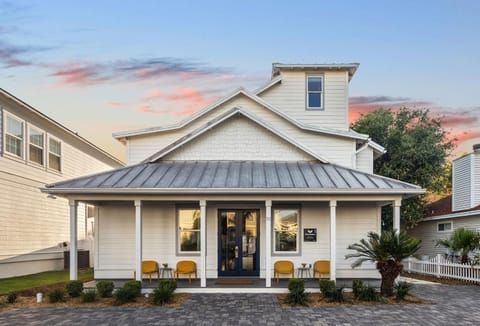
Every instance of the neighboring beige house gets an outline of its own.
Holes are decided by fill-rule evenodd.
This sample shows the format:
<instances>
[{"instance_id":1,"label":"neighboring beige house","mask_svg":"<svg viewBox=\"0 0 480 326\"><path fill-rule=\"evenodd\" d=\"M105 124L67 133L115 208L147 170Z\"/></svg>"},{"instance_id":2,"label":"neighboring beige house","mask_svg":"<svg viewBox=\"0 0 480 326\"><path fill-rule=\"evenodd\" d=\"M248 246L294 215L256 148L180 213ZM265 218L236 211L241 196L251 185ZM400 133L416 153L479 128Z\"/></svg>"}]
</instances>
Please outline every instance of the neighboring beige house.
<instances>
[{"instance_id":1,"label":"neighboring beige house","mask_svg":"<svg viewBox=\"0 0 480 326\"><path fill-rule=\"evenodd\" d=\"M205 287L208 279L249 276L265 279L265 286L270 288L274 265L277 260L291 260L297 269L302 263L312 264L317 260L330 260L331 279L366 278L380 278L372 263L352 271L351 261L344 260L348 245L366 237L369 231L380 232L381 206L394 204L394 228L399 229L401 199L423 193L422 189L414 185L372 174L373 160L384 153L384 149L364 135L350 130L348 122L348 87L359 64L273 64L272 79L267 85L253 92L240 88L178 124L117 133L113 135L127 147L128 166L108 172L47 185L43 191L70 199L71 219L75 226L77 203L87 203L96 207L95 233L95 279L132 279L134 270L139 270L142 260L153 260L173 266L180 260L192 260L197 263L200 286ZM77 278L73 270L70 278Z\"/></svg>"},{"instance_id":2,"label":"neighboring beige house","mask_svg":"<svg viewBox=\"0 0 480 326\"><path fill-rule=\"evenodd\" d=\"M473 152L454 160L452 169L452 195L434 202L427 207L426 217L422 219L416 227L410 231L410 234L422 240L422 246L418 253L423 256L432 256L447 253L447 251L444 247L436 246L437 240L448 238L456 229L461 228L474 230L480 232L480 145L473 145Z\"/></svg>"},{"instance_id":3,"label":"neighboring beige house","mask_svg":"<svg viewBox=\"0 0 480 326\"><path fill-rule=\"evenodd\" d=\"M67 247L70 237L68 200L46 195L39 190L44 184L119 167L124 165L112 156L4 90L0 88L0 278L34 273L42 271L63 269L63 252ZM89 226L93 224L93 219L87 219L93 216L94 209L88 210L83 203L79 206L78 231L78 239L88 239ZM88 241L83 241L81 245L88 249Z\"/></svg>"}]
</instances>

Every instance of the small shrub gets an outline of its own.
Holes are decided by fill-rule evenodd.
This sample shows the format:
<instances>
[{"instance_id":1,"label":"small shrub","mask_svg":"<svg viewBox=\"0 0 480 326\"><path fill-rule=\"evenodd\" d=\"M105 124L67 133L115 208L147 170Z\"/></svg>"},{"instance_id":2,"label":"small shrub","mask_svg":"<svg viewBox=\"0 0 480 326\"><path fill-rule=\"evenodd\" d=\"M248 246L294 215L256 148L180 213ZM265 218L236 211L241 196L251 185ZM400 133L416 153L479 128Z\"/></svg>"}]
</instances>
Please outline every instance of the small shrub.
<instances>
[{"instance_id":1,"label":"small shrub","mask_svg":"<svg viewBox=\"0 0 480 326\"><path fill-rule=\"evenodd\" d=\"M289 292L286 297L285 302L292 305L307 305L309 301L309 298L308 293L305 293L305 283L304 279L291 278L288 282L288 288Z\"/></svg>"},{"instance_id":2,"label":"small shrub","mask_svg":"<svg viewBox=\"0 0 480 326\"><path fill-rule=\"evenodd\" d=\"M111 281L99 281L96 285L97 291L99 296L103 298L107 297L111 297L114 289L114 283Z\"/></svg>"},{"instance_id":3,"label":"small shrub","mask_svg":"<svg viewBox=\"0 0 480 326\"><path fill-rule=\"evenodd\" d=\"M357 299L363 301L367 301L372 302L381 301L381 294L373 287L367 286L363 286L360 290L358 294Z\"/></svg>"},{"instance_id":4,"label":"small shrub","mask_svg":"<svg viewBox=\"0 0 480 326\"><path fill-rule=\"evenodd\" d=\"M7 296L7 300L6 298L7 303L12 304L14 304L17 300L17 294L14 292L10 292Z\"/></svg>"},{"instance_id":5,"label":"small shrub","mask_svg":"<svg viewBox=\"0 0 480 326\"><path fill-rule=\"evenodd\" d=\"M364 285L362 280L354 279L352 282L352 287L353 293L355 298L358 298L358 296L361 290L363 289Z\"/></svg>"},{"instance_id":6,"label":"small shrub","mask_svg":"<svg viewBox=\"0 0 480 326\"><path fill-rule=\"evenodd\" d=\"M79 280L74 280L67 282L65 286L66 291L70 297L78 297L82 294L83 288L83 282Z\"/></svg>"},{"instance_id":7,"label":"small shrub","mask_svg":"<svg viewBox=\"0 0 480 326\"><path fill-rule=\"evenodd\" d=\"M325 295L328 300L329 298L329 301L340 302L344 302L345 300L343 293L344 288L335 288L327 292L326 293Z\"/></svg>"},{"instance_id":8,"label":"small shrub","mask_svg":"<svg viewBox=\"0 0 480 326\"><path fill-rule=\"evenodd\" d=\"M155 288L151 296L151 301L153 304L160 305L170 302L172 300L174 291L177 287L176 281L175 280L171 280L165 279L167 280L161 280L157 288Z\"/></svg>"},{"instance_id":9,"label":"small shrub","mask_svg":"<svg viewBox=\"0 0 480 326\"><path fill-rule=\"evenodd\" d=\"M407 295L410 295L410 291L413 289L413 285L410 284L404 281L403 281L395 284L394 288L397 301L398 300L404 300Z\"/></svg>"},{"instance_id":10,"label":"small shrub","mask_svg":"<svg viewBox=\"0 0 480 326\"><path fill-rule=\"evenodd\" d=\"M136 294L135 295L135 296L139 296L141 295L141 291L142 285L141 281L137 281L133 280L132 281L128 281L124 284L123 288L131 291Z\"/></svg>"},{"instance_id":11,"label":"small shrub","mask_svg":"<svg viewBox=\"0 0 480 326\"><path fill-rule=\"evenodd\" d=\"M50 303L63 302L65 301L65 292L63 289L59 288L49 291L47 294Z\"/></svg>"},{"instance_id":12,"label":"small shrub","mask_svg":"<svg viewBox=\"0 0 480 326\"><path fill-rule=\"evenodd\" d=\"M126 303L135 301L136 295L136 293L130 288L118 288L113 295L114 299L114 305L121 305Z\"/></svg>"},{"instance_id":13,"label":"small shrub","mask_svg":"<svg viewBox=\"0 0 480 326\"><path fill-rule=\"evenodd\" d=\"M94 302L97 300L97 291L94 289L89 289L91 290L87 290L81 294L81 300L83 303Z\"/></svg>"},{"instance_id":14,"label":"small shrub","mask_svg":"<svg viewBox=\"0 0 480 326\"><path fill-rule=\"evenodd\" d=\"M321 279L319 282L320 290L323 295L326 296L327 294L328 293L336 289L335 281L326 279Z\"/></svg>"}]
</instances>

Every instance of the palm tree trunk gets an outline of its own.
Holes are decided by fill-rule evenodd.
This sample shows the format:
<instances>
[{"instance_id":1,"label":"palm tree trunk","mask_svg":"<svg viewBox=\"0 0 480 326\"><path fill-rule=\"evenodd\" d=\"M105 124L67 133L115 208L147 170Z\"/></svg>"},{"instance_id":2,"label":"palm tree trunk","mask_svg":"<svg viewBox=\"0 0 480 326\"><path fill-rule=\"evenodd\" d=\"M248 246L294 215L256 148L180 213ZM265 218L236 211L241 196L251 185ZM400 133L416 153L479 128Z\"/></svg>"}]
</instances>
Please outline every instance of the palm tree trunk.
<instances>
[{"instance_id":1,"label":"palm tree trunk","mask_svg":"<svg viewBox=\"0 0 480 326\"><path fill-rule=\"evenodd\" d=\"M392 260L386 261L381 261L377 263L377 267L382 277L381 287L381 291L382 295L387 296L393 296L393 289L395 280L403 269L403 265L399 262L396 262Z\"/></svg>"}]
</instances>

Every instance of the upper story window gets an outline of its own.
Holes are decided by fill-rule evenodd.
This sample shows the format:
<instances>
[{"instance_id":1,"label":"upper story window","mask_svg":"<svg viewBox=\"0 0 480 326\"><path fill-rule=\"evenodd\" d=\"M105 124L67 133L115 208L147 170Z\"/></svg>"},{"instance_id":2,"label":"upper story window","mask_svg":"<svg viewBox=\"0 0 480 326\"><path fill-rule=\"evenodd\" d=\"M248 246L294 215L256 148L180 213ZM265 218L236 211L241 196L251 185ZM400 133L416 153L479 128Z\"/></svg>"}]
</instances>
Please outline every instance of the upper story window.
<instances>
[{"instance_id":1,"label":"upper story window","mask_svg":"<svg viewBox=\"0 0 480 326\"><path fill-rule=\"evenodd\" d=\"M43 132L38 129L33 127L29 127L29 152L28 156L30 161L44 166L44 141L45 137Z\"/></svg>"},{"instance_id":2,"label":"upper story window","mask_svg":"<svg viewBox=\"0 0 480 326\"><path fill-rule=\"evenodd\" d=\"M307 92L306 97L307 105L307 109L323 109L323 76L307 76Z\"/></svg>"},{"instance_id":3,"label":"upper story window","mask_svg":"<svg viewBox=\"0 0 480 326\"><path fill-rule=\"evenodd\" d=\"M24 130L24 122L10 115L6 115L5 130L5 151L18 157L23 158Z\"/></svg>"},{"instance_id":4,"label":"upper story window","mask_svg":"<svg viewBox=\"0 0 480 326\"><path fill-rule=\"evenodd\" d=\"M178 222L178 237L177 241L179 245L178 251L181 253L200 253L200 210L196 208L181 208L177 210Z\"/></svg>"},{"instance_id":5,"label":"upper story window","mask_svg":"<svg viewBox=\"0 0 480 326\"><path fill-rule=\"evenodd\" d=\"M52 138L49 138L48 160L48 166L49 168L57 171L61 171L61 142Z\"/></svg>"},{"instance_id":6,"label":"upper story window","mask_svg":"<svg viewBox=\"0 0 480 326\"><path fill-rule=\"evenodd\" d=\"M299 209L293 208L282 208L280 209L274 209L273 213L274 241L274 253L299 253Z\"/></svg>"}]
</instances>

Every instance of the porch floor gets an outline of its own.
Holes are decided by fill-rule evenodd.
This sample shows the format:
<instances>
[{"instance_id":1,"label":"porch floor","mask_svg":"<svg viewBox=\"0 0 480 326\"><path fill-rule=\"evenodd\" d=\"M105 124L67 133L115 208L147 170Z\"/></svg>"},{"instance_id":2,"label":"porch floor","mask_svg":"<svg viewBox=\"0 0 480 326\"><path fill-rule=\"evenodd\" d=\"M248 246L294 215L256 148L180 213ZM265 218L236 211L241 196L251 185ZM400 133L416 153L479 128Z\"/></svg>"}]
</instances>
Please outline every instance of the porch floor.
<instances>
[{"instance_id":1,"label":"porch floor","mask_svg":"<svg viewBox=\"0 0 480 326\"><path fill-rule=\"evenodd\" d=\"M179 279L177 282L177 292L192 293L213 293L217 292L232 293L279 293L286 292L288 288L288 278L280 279L278 283L272 279L271 288L265 288L265 279L257 278L234 278L235 280L244 279L250 281L249 284L217 284L218 279L207 279L207 284L206 288L201 288L199 279L193 279L190 284L187 279ZM308 292L319 291L319 283L318 279L309 278L305 280L305 287ZM159 285L159 279L153 279L151 283L145 278L142 282L142 288L147 294ZM337 286L347 288L351 288L352 280L351 278L336 279ZM362 279L364 284L378 288L380 287L380 279ZM112 279L116 288L122 287L124 283L131 279ZM96 284L99 280L93 280L84 284L84 288L95 288Z\"/></svg>"}]
</instances>

